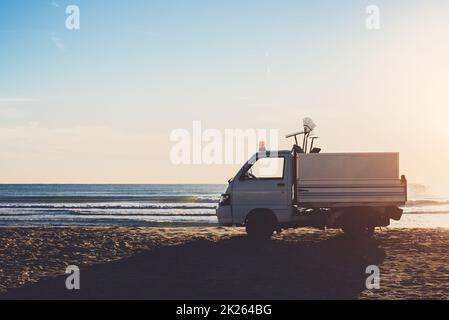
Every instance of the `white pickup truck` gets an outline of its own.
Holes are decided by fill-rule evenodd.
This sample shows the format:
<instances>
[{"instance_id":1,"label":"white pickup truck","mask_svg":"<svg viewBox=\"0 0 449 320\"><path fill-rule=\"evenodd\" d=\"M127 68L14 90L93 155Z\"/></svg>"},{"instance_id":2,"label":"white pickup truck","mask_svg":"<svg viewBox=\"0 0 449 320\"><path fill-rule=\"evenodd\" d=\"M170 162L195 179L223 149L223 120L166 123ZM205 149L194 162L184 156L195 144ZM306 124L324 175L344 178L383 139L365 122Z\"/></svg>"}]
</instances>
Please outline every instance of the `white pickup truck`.
<instances>
[{"instance_id":1,"label":"white pickup truck","mask_svg":"<svg viewBox=\"0 0 449 320\"><path fill-rule=\"evenodd\" d=\"M372 235L376 227L388 226L391 219L400 220L402 216L401 207L407 202L407 182L405 176L399 177L399 153L319 153L321 149L315 148L306 153L296 144L292 151L260 151L249 160L229 182L229 186L221 198L217 211L218 223L223 226L245 226L248 236L255 239L269 239L275 231L279 232L288 228L312 227L324 229L329 228L343 229L345 233L355 237Z\"/></svg>"}]
</instances>

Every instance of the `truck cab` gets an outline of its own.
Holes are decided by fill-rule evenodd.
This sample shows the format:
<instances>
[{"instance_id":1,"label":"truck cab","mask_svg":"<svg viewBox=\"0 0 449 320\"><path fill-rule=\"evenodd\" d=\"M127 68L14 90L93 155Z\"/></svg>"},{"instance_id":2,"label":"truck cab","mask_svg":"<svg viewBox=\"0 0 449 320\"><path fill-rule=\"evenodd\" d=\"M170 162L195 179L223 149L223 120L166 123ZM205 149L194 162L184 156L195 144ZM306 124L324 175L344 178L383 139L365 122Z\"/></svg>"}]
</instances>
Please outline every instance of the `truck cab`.
<instances>
[{"instance_id":1,"label":"truck cab","mask_svg":"<svg viewBox=\"0 0 449 320\"><path fill-rule=\"evenodd\" d=\"M284 222L290 221L292 212L293 175L292 154L290 151L271 152L269 151L256 153L237 173L229 182L228 188L222 196L217 212L220 225L245 225L248 216L253 212L258 212L262 210L268 210L276 216L277 221Z\"/></svg>"}]
</instances>

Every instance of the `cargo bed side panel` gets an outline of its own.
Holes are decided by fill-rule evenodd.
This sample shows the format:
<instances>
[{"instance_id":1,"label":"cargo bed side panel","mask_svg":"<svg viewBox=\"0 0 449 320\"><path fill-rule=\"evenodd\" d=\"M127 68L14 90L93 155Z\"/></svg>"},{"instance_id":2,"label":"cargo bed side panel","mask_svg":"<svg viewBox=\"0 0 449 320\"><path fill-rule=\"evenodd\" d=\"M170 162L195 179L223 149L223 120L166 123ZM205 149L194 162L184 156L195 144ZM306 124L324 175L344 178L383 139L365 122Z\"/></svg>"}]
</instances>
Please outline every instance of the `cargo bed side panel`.
<instances>
[{"instance_id":1,"label":"cargo bed side panel","mask_svg":"<svg viewBox=\"0 0 449 320\"><path fill-rule=\"evenodd\" d=\"M298 201L301 206L310 207L386 206L400 206L406 203L406 184L399 178L399 153L346 153L344 154L300 154L297 161L297 170L298 174L297 189Z\"/></svg>"}]
</instances>

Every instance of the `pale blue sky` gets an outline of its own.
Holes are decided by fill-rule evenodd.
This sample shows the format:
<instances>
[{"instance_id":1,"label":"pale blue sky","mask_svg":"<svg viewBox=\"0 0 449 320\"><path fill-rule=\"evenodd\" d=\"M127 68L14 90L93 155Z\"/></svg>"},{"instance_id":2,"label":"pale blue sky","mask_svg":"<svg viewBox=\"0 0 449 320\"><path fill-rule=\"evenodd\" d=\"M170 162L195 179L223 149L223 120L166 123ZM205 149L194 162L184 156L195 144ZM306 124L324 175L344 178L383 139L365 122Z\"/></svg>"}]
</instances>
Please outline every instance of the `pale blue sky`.
<instances>
[{"instance_id":1,"label":"pale blue sky","mask_svg":"<svg viewBox=\"0 0 449 320\"><path fill-rule=\"evenodd\" d=\"M8 182L223 182L234 173L235 167L173 167L167 159L171 145L168 136L174 128L191 128L192 120L201 120L207 128L276 128L283 134L297 129L302 116L312 116L320 126L323 148L332 151L401 151L403 169L414 181L449 186L449 174L440 175L449 159L448 151L436 159L430 157L436 145L449 149L447 122L449 118L449 68L448 64L449 6L448 1L373 1L355 0L285 1L137 0L123 1L89 0L83 1L5 0L0 2L0 138L2 144L0 174ZM70 31L65 28L65 6L77 4L81 11L81 31ZM381 11L381 30L370 31L365 28L366 6L378 5ZM425 128L433 138L431 144L416 128ZM423 163L430 168L428 172L421 169ZM289 142L281 141L283 147L289 147ZM423 151L416 156L416 147Z\"/></svg>"},{"instance_id":2,"label":"pale blue sky","mask_svg":"<svg viewBox=\"0 0 449 320\"><path fill-rule=\"evenodd\" d=\"M2 75L0 79L1 94L14 97L32 97L38 100L22 119L10 119L7 123L29 120L50 126L91 124L126 125L126 119L130 126L147 126L148 119L130 116L131 111L147 116L156 111L160 117L170 117L173 112L204 117L204 113L216 113L210 110L217 101L226 99L228 109L232 107L232 99L251 96L274 84L265 76L268 68L282 76L296 74L301 81L306 81L310 76L309 70L317 55L325 55L352 37L359 37L365 30L351 26L364 26L364 3L326 1L311 6L299 1L126 1L28 1L20 0L1 2L0 36L2 47ZM81 30L76 32L65 30L65 6L74 2L81 8ZM312 71L327 72L318 65ZM189 106L188 110L179 104L180 99Z\"/></svg>"}]
</instances>

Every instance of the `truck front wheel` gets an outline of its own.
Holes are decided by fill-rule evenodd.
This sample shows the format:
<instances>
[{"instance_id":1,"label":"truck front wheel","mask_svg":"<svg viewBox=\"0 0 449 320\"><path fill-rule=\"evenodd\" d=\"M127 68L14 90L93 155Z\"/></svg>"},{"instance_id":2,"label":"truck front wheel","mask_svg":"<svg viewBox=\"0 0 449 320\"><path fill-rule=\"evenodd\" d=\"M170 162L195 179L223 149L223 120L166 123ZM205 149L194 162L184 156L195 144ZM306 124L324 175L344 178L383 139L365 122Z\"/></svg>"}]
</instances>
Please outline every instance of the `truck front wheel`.
<instances>
[{"instance_id":1,"label":"truck front wheel","mask_svg":"<svg viewBox=\"0 0 449 320\"><path fill-rule=\"evenodd\" d=\"M248 237L253 240L267 240L271 238L276 228L276 218L271 213L265 212L250 214L246 220L246 230Z\"/></svg>"}]
</instances>

